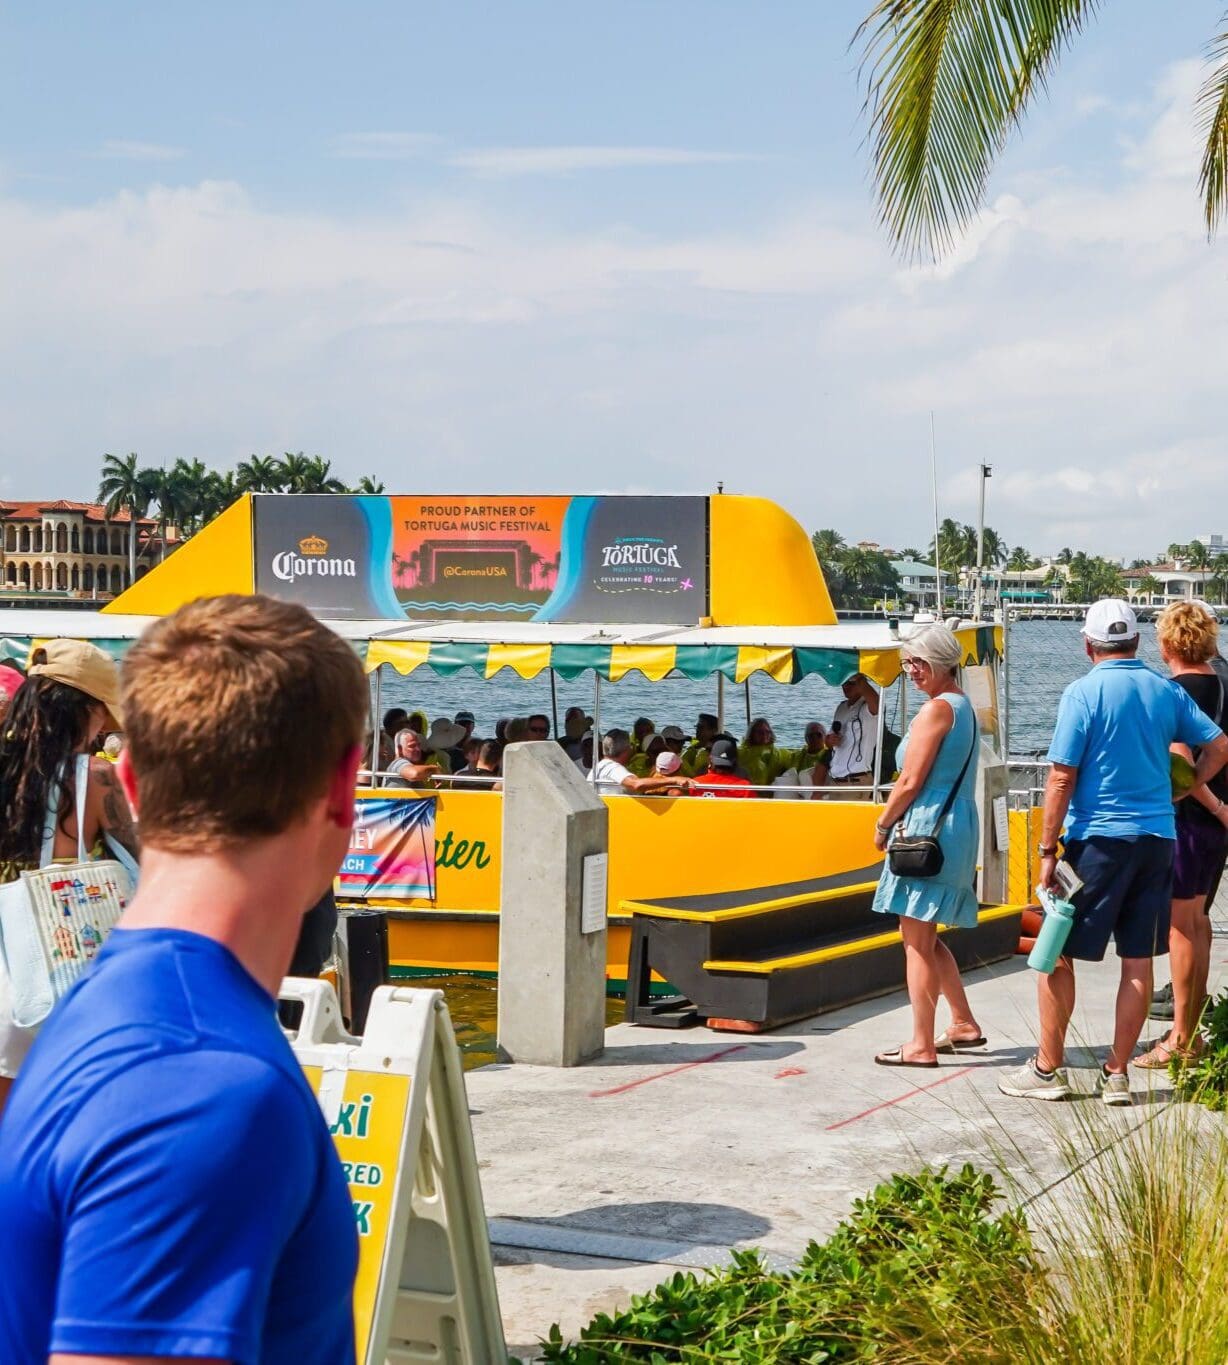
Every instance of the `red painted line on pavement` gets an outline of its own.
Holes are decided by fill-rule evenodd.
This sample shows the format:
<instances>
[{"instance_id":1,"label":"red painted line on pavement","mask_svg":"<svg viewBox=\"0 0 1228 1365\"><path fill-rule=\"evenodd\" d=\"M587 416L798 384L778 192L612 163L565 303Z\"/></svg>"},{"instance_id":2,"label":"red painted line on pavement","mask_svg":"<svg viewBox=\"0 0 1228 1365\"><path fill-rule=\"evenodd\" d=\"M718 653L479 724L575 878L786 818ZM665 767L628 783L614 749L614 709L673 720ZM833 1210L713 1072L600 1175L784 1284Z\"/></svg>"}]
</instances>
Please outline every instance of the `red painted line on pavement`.
<instances>
[{"instance_id":1,"label":"red painted line on pavement","mask_svg":"<svg viewBox=\"0 0 1228 1365\"><path fill-rule=\"evenodd\" d=\"M833 1131L863 1119L875 1113L961 1077L977 1069L976 1067L967 1066L927 1085L918 1086L895 1098L876 1105L860 1113L828 1126L825 1131Z\"/></svg>"},{"instance_id":2,"label":"red painted line on pavement","mask_svg":"<svg viewBox=\"0 0 1228 1365\"><path fill-rule=\"evenodd\" d=\"M595 1098L613 1096L625 1093L644 1084L689 1070L695 1067L710 1063L729 1055L746 1049L747 1044L738 1044L713 1053L705 1057L608 1089L590 1092L588 1098Z\"/></svg>"}]
</instances>

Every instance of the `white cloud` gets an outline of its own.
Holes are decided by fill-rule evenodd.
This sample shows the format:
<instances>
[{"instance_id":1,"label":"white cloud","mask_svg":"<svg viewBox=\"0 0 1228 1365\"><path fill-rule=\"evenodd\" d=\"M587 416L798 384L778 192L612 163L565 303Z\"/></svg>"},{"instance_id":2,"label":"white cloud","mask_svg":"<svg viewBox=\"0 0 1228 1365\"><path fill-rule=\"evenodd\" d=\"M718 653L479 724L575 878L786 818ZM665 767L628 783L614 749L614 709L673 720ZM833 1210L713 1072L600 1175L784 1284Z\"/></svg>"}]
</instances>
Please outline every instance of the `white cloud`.
<instances>
[{"instance_id":1,"label":"white cloud","mask_svg":"<svg viewBox=\"0 0 1228 1365\"><path fill-rule=\"evenodd\" d=\"M376 131L338 135L328 141L327 150L330 156L341 159L397 161L420 158L436 147L439 141L435 135L417 132Z\"/></svg>"},{"instance_id":2,"label":"white cloud","mask_svg":"<svg viewBox=\"0 0 1228 1365\"><path fill-rule=\"evenodd\" d=\"M67 209L0 193L0 312L8 324L0 334L0 470L6 496L79 496L94 487L101 451L135 449L152 462L184 455L224 465L257 450L319 449L350 477L369 472L402 491L624 487L746 490L778 498L808 525L838 525L850 537L906 544L928 540L928 415L936 411L944 515L974 518L976 462L993 462L988 519L1006 538L1041 553L1067 544L1132 556L1210 530L1228 530L1228 462L1222 415L1222 359L1228 352L1228 296L1221 245L1209 249L1201 235L1195 180L1170 177L1163 157L1131 160L1115 184L1089 183L1075 171L997 185L994 203L943 269L902 270L889 254L864 202L801 201L757 219L657 233L552 226L546 208L511 218L486 206L476 177L463 200L419 199L393 212L314 213L267 206L233 182L160 187ZM1158 130L1186 96L1175 76L1152 120Z\"/></svg>"},{"instance_id":3,"label":"white cloud","mask_svg":"<svg viewBox=\"0 0 1228 1365\"><path fill-rule=\"evenodd\" d=\"M564 146L490 147L460 152L447 158L448 164L478 175L499 178L564 175L582 171L723 164L757 159L747 154L660 146L562 145Z\"/></svg>"},{"instance_id":4,"label":"white cloud","mask_svg":"<svg viewBox=\"0 0 1228 1365\"><path fill-rule=\"evenodd\" d=\"M185 156L185 148L152 142L117 139L107 139L102 144L98 154L101 158L142 162L164 162L177 160Z\"/></svg>"}]
</instances>

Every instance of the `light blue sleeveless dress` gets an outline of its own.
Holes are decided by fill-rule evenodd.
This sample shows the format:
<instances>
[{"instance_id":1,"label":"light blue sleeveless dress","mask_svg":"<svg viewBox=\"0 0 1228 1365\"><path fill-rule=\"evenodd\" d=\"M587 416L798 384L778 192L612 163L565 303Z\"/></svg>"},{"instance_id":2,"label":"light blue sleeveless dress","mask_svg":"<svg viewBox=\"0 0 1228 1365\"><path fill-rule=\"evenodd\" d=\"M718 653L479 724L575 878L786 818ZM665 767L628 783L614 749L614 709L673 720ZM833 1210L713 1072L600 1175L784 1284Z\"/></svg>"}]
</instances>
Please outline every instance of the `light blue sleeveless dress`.
<instances>
[{"instance_id":1,"label":"light blue sleeveless dress","mask_svg":"<svg viewBox=\"0 0 1228 1365\"><path fill-rule=\"evenodd\" d=\"M974 744L979 741L977 720L973 706L964 695L944 694L942 700L952 706L955 721L945 737L923 786L904 818L905 832L910 836L937 834L945 858L941 873L931 878L896 877L885 863L871 908L876 911L954 927L976 927L978 907L974 884L979 838L979 819L974 797L978 755L974 752L951 808L941 826L935 831L936 819ZM902 769L910 736L906 735L896 759Z\"/></svg>"}]
</instances>

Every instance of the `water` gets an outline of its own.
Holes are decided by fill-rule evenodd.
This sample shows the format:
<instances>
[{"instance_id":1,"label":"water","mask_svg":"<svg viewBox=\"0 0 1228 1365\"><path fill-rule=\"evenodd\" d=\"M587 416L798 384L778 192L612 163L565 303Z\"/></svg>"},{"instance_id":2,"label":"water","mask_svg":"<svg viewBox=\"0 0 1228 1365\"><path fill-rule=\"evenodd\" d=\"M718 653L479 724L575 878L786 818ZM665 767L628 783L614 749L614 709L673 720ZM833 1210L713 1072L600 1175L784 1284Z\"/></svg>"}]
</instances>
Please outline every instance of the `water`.
<instances>
[{"instance_id":1,"label":"water","mask_svg":"<svg viewBox=\"0 0 1228 1365\"><path fill-rule=\"evenodd\" d=\"M1015 755L1046 750L1063 688L1088 669L1078 621L1029 621L1014 623L1010 637L1010 748ZM491 736L499 717L552 712L549 675L526 681L506 669L487 682L465 671L444 679L423 668L406 678L385 668L381 696L383 709L396 705L423 710L429 717L452 716L459 709L471 709L477 718L476 734ZM696 682L677 677L651 684L636 673L616 683L601 683L601 729L629 728L637 716L650 716L658 728L672 722L691 732L699 711L717 711L715 679ZM829 725L841 696L840 690L813 676L793 685L777 684L761 674L750 681L750 715L767 715L782 746L801 747L805 725L813 719ZM572 682L556 680L559 725L567 708L575 704L594 714L594 688L591 674ZM725 683L726 728L740 736L746 728L747 712L744 688ZM1143 624L1141 658L1164 673L1156 646L1154 625ZM899 686L890 689L887 723L899 731ZM909 714L914 714L922 698L910 691Z\"/></svg>"}]
</instances>

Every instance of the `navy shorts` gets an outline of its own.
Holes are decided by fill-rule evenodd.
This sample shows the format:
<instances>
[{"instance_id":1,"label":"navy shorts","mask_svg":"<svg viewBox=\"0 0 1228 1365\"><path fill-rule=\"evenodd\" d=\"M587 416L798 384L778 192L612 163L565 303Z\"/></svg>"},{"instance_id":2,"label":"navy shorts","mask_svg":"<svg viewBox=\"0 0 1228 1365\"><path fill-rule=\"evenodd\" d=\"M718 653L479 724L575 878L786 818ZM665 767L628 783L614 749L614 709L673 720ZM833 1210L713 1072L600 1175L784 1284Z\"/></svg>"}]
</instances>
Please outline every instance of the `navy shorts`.
<instances>
[{"instance_id":1,"label":"navy shorts","mask_svg":"<svg viewBox=\"0 0 1228 1365\"><path fill-rule=\"evenodd\" d=\"M1228 849L1228 831L1217 821L1205 820L1196 815L1186 818L1179 815L1177 820L1174 864L1173 895L1175 899L1192 899L1204 895L1207 899L1205 909L1208 915L1223 872Z\"/></svg>"},{"instance_id":2,"label":"navy shorts","mask_svg":"<svg viewBox=\"0 0 1228 1365\"><path fill-rule=\"evenodd\" d=\"M1175 841L1152 836L1121 838L1093 836L1083 840L1067 840L1063 854L1085 884L1075 897L1075 921L1063 953L1071 958L1088 961L1102 961L1111 937L1121 958L1145 958L1167 954Z\"/></svg>"}]
</instances>

